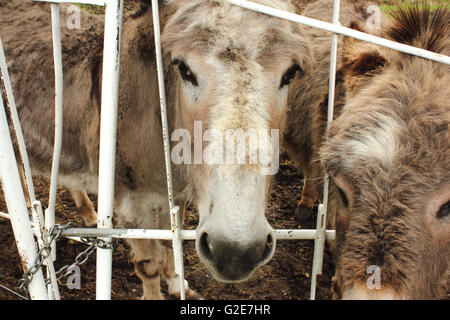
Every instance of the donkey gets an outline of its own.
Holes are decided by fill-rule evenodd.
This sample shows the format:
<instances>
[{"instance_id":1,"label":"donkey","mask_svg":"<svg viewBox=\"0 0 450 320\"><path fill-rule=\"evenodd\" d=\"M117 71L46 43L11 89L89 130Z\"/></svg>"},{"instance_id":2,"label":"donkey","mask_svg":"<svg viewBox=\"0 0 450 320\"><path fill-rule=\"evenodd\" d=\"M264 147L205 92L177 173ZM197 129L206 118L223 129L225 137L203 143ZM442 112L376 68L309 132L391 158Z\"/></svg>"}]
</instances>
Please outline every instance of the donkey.
<instances>
[{"instance_id":1,"label":"donkey","mask_svg":"<svg viewBox=\"0 0 450 320\"><path fill-rule=\"evenodd\" d=\"M323 70L327 64L313 59L329 49L329 37L323 37L300 25L233 6L225 1L200 0L186 1L164 1L161 11L169 128L173 142L179 142L172 151L174 188L176 201L182 212L187 201L192 201L198 208L200 219L197 229L196 248L198 254L217 280L228 282L242 281L250 277L258 267L268 262L274 253L276 240L264 214L274 171L264 169L277 168L277 139L269 139L269 133L281 131L279 144L283 143L286 128L294 125L297 131L289 134L291 141L301 140L302 133L297 130L306 122L303 117L326 89ZM115 216L117 225L129 228L170 228L159 104L151 11L144 5L142 10L126 18L123 25L116 162ZM19 7L16 0L9 0L1 9L0 32L4 41L21 121L34 173L49 176L53 143L53 76L48 6L28 2ZM98 18L82 14L82 30L63 30L64 94L64 130L59 182L70 189L96 193L98 166L102 41L102 22ZM151 240L129 240L136 272L143 282L143 299L161 299L160 280L167 281L169 294L179 295L179 279L174 269L172 250L169 242ZM229 130L233 133L232 140L244 136L244 147L231 144L230 150L240 149L245 162L220 162L220 152L211 152L198 156L197 151L218 150ZM310 11L323 20L331 16L331 6L322 0ZM344 1L343 12L346 22L361 15L354 9L356 1ZM294 7L288 1L260 0L259 3L294 12ZM250 143L252 130L265 133L254 143ZM270 155L264 161L247 161L260 154ZM187 298L200 298L188 286L186 292ZM193 163L189 161L188 154L195 154ZM295 117L299 122L295 123L286 117Z\"/></svg>"},{"instance_id":2,"label":"donkey","mask_svg":"<svg viewBox=\"0 0 450 320\"><path fill-rule=\"evenodd\" d=\"M448 291L450 252L450 161L450 134L449 130L450 114L450 74L448 66L420 58L407 55L352 39L345 39L342 62L345 76L344 80L347 93L346 102L341 114L332 124L327 141L323 145L320 151L323 166L332 178L332 182L329 206L334 213L333 220L337 231L334 251L336 271L333 281L334 298L341 299L433 299L445 297ZM444 6L432 11L428 5L423 4L398 8L393 13L392 26L385 30L385 34L389 39L446 55L450 55L450 16L448 8Z\"/></svg>"},{"instance_id":3,"label":"donkey","mask_svg":"<svg viewBox=\"0 0 450 320\"><path fill-rule=\"evenodd\" d=\"M289 157L303 173L303 185L301 198L295 213L296 220L301 223L311 218L316 200L322 201L323 178L324 173L321 167L318 152L326 131L326 112L328 105L328 86L331 40L329 32L310 28L303 28L308 34L311 48L315 58L312 72L303 74L303 81L293 82L292 89L289 94L289 108L286 127L284 134L284 146ZM348 0L341 3L339 20L342 26L347 26L356 21L361 24L367 22L371 16L369 8L372 2ZM331 22L333 5L332 1L322 0L308 5L302 15L325 21ZM342 106L345 95L345 89L342 83L342 73L340 59L337 64L338 71L335 107L337 115ZM342 38L338 37L338 58L341 54ZM384 19L380 19L381 26L387 23ZM377 34L377 30L373 29L370 33Z\"/></svg>"}]
</instances>

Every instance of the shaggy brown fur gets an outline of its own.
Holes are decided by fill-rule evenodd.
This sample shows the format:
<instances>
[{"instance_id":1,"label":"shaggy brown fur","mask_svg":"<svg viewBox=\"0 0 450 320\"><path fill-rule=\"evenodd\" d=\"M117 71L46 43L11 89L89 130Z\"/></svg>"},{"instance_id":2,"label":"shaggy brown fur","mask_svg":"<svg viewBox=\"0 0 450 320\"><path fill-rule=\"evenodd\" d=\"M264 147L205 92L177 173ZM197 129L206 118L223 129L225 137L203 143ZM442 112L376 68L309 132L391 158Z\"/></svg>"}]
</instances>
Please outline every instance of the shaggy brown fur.
<instances>
[{"instance_id":1,"label":"shaggy brown fur","mask_svg":"<svg viewBox=\"0 0 450 320\"><path fill-rule=\"evenodd\" d=\"M333 287L336 298L381 298L426 299L443 298L448 290L448 274L450 258L450 220L449 211L450 189L450 133L449 129L450 117L450 75L449 66L373 46L347 38L344 49L345 79L347 86L347 100L341 115L332 125L328 139L321 149L322 163L333 179L329 206L334 213L335 225L337 231L335 247L336 272ZM447 6L433 11L426 6L421 10L417 5L395 11L393 25L385 34L391 39L448 55L450 51L450 16ZM365 285L368 279L367 268L372 265L379 266L381 274L381 290L370 289Z\"/></svg>"}]
</instances>

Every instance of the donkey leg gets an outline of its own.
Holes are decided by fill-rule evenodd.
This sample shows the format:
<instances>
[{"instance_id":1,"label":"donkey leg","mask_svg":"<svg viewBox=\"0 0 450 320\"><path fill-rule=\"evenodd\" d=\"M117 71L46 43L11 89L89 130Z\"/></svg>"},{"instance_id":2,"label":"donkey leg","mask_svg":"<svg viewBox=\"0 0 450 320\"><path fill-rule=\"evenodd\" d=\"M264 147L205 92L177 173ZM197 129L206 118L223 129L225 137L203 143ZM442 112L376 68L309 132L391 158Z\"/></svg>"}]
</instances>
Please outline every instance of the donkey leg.
<instances>
[{"instance_id":1,"label":"donkey leg","mask_svg":"<svg viewBox=\"0 0 450 320\"><path fill-rule=\"evenodd\" d=\"M307 176L305 176L305 180L303 185L302 194L301 198L298 204L295 214L295 218L297 221L302 223L310 219L313 213L315 199L314 195L315 193L311 184L307 179Z\"/></svg>"},{"instance_id":2,"label":"donkey leg","mask_svg":"<svg viewBox=\"0 0 450 320\"><path fill-rule=\"evenodd\" d=\"M77 210L79 214L82 218L86 226L92 226L96 225L97 221L97 214L94 208L93 204L90 200L86 192L81 190L69 190L72 198L76 205Z\"/></svg>"},{"instance_id":3,"label":"donkey leg","mask_svg":"<svg viewBox=\"0 0 450 320\"><path fill-rule=\"evenodd\" d=\"M180 298L180 276L175 272L173 251L172 248L166 247L167 260L167 264L164 270L163 269L162 279L166 282L168 286L168 293L178 299ZM185 295L186 299L191 300L202 300L202 297L198 293L191 289L189 287L187 280L184 280Z\"/></svg>"},{"instance_id":4,"label":"donkey leg","mask_svg":"<svg viewBox=\"0 0 450 320\"><path fill-rule=\"evenodd\" d=\"M165 300L160 290L160 281L161 275L167 264L167 255L165 252L165 248L160 245L157 240L142 240L131 239L127 240L131 247L132 251L132 260L134 264L136 273L143 283L143 300Z\"/></svg>"},{"instance_id":5,"label":"donkey leg","mask_svg":"<svg viewBox=\"0 0 450 320\"><path fill-rule=\"evenodd\" d=\"M320 189L321 173L320 166L317 164L312 164L309 169L310 170L305 170L304 177L304 181L302 191L302 195L297 207L295 214L295 218L298 222L302 223L310 219L314 212L314 205L320 194L319 187Z\"/></svg>"}]
</instances>

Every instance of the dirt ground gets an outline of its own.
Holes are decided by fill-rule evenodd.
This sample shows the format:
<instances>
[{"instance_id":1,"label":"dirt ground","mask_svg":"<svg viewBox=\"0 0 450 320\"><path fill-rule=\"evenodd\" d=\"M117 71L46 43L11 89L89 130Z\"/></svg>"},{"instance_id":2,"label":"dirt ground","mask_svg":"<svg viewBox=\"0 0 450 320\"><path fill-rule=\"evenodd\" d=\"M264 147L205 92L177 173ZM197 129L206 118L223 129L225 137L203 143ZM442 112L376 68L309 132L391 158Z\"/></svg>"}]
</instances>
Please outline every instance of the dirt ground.
<instances>
[{"instance_id":1,"label":"dirt ground","mask_svg":"<svg viewBox=\"0 0 450 320\"><path fill-rule=\"evenodd\" d=\"M223 284L214 280L196 254L193 241L184 241L183 246L186 278L192 288L196 290L205 299L221 299L298 300L309 299L313 250L313 240L279 240L272 260L258 270L255 275L246 282L238 284ZM300 226L294 221L293 214L301 193L301 175L284 160L275 179L275 183L266 215L270 224L276 229L316 228L314 218ZM125 241L120 240L113 255L112 299L139 299L142 294L140 281L134 272L133 265L130 261L128 247ZM0 218L0 284L17 291L17 282L23 275L9 220ZM86 300L95 298L95 252L85 264L81 266L81 289L68 289L66 285L67 278L63 278L60 285L62 299L75 299ZM87 246L61 237L57 242L57 258L55 265L57 270L63 266L74 262L75 258ZM75 207L67 190L58 188L57 207L57 223L65 223L73 220L77 225L82 226L82 222L76 214ZM317 299L331 299L330 285L334 267L328 247L325 253L323 275L318 278ZM37 198L46 206L48 199L49 182L36 176L35 183ZM191 206L186 214L185 229L195 229L199 218ZM0 299L22 299L15 295L0 287ZM7 212L2 193L0 199L0 212ZM166 287L162 291L167 295Z\"/></svg>"}]
</instances>

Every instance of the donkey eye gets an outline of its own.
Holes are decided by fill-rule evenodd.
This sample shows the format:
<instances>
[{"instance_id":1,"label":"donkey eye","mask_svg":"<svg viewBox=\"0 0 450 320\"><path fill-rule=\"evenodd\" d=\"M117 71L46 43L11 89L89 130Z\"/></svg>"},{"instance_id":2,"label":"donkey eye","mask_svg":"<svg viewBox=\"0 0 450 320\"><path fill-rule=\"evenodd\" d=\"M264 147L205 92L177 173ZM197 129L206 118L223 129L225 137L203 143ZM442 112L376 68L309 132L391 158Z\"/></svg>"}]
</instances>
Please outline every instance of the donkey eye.
<instances>
[{"instance_id":1,"label":"donkey eye","mask_svg":"<svg viewBox=\"0 0 450 320\"><path fill-rule=\"evenodd\" d=\"M281 80L280 87L280 89L286 85L289 85L290 83L297 73L297 72L302 71L301 67L297 64L295 64L286 71Z\"/></svg>"},{"instance_id":2,"label":"donkey eye","mask_svg":"<svg viewBox=\"0 0 450 320\"><path fill-rule=\"evenodd\" d=\"M180 73L181 78L185 81L191 82L193 86L198 86L198 83L196 77L192 71L190 69L184 62L176 60L174 63L178 64L178 69Z\"/></svg>"},{"instance_id":3,"label":"donkey eye","mask_svg":"<svg viewBox=\"0 0 450 320\"><path fill-rule=\"evenodd\" d=\"M436 218L441 219L449 215L450 209L450 200L443 205L441 206L436 215Z\"/></svg>"}]
</instances>

